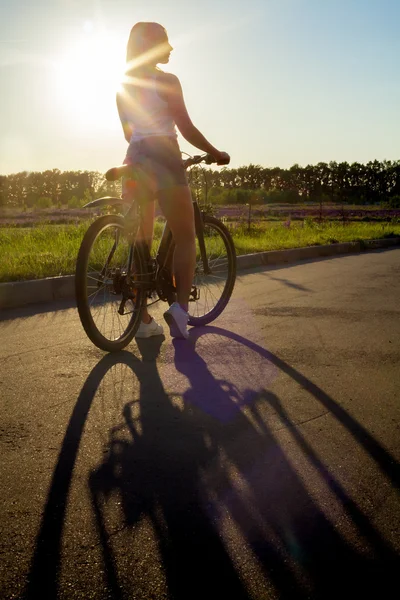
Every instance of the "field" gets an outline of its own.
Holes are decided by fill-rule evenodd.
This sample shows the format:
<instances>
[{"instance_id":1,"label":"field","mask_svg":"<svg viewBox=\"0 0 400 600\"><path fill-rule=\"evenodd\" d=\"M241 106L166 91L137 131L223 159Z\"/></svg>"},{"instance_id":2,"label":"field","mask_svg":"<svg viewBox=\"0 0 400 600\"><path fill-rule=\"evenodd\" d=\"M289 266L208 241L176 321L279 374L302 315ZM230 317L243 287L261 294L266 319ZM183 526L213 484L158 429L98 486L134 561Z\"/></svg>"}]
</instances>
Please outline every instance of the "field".
<instances>
[{"instance_id":1,"label":"field","mask_svg":"<svg viewBox=\"0 0 400 600\"><path fill-rule=\"evenodd\" d=\"M3 224L0 228L0 250L2 259L0 265L0 282L34 279L53 276L73 274L78 249L85 231L91 221L88 217L87 211L70 211L61 215L59 210L54 216L49 211L22 216L3 215ZM302 219L294 220L287 212L283 215L284 208L273 207L276 213L281 211L281 218L256 218L253 211L250 229L247 221L248 207L241 207L246 216L226 212L220 215L231 231L238 255L261 251L370 239L376 239L385 237L400 236L400 222L399 215L381 216L380 222L371 218L364 222L359 219L333 220L324 219L320 222L309 213L305 207ZM156 222L154 244L156 245L161 235L163 224L160 219ZM370 209L373 215L375 209Z\"/></svg>"},{"instance_id":2,"label":"field","mask_svg":"<svg viewBox=\"0 0 400 600\"><path fill-rule=\"evenodd\" d=\"M276 204L278 205L259 205L251 207L242 205L217 207L217 217L224 217L228 220L247 220L250 213L250 219L256 221L289 219L292 221L302 221L309 218L321 220L355 222L386 221L390 221L393 219L400 219L400 209L386 209L375 206L362 207L358 206L351 206L325 205L320 208L317 204L307 205Z\"/></svg>"},{"instance_id":3,"label":"field","mask_svg":"<svg viewBox=\"0 0 400 600\"><path fill-rule=\"evenodd\" d=\"M299 205L287 204L268 204L252 206L242 205L213 206L216 216L223 218L230 222L248 222L249 212L252 223L263 221L282 221L290 219L292 221L302 221L309 218L320 220L355 222L388 221L400 219L400 209L389 209L376 206L366 206L325 204L321 207L316 203ZM1 209L0 214L0 227L31 227L38 224L48 223L59 224L78 223L99 214L99 210L94 209L90 210L81 208L71 209L66 208L60 209L52 209L17 211L10 209Z\"/></svg>"}]
</instances>

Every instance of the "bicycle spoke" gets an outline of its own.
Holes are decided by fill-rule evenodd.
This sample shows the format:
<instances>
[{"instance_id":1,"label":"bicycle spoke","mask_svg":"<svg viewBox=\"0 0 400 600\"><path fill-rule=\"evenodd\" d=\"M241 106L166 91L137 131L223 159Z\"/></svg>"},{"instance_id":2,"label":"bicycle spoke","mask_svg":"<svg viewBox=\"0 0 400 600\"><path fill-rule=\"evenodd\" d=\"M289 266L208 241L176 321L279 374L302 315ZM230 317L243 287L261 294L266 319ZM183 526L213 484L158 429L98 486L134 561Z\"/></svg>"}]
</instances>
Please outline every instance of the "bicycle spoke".
<instances>
[{"instance_id":1,"label":"bicycle spoke","mask_svg":"<svg viewBox=\"0 0 400 600\"><path fill-rule=\"evenodd\" d=\"M97 295L101 290L105 289L105 286L103 286L97 289L97 290L88 296L88 301L90 297L93 296L92 300L91 300L90 304L94 304L94 301Z\"/></svg>"}]
</instances>

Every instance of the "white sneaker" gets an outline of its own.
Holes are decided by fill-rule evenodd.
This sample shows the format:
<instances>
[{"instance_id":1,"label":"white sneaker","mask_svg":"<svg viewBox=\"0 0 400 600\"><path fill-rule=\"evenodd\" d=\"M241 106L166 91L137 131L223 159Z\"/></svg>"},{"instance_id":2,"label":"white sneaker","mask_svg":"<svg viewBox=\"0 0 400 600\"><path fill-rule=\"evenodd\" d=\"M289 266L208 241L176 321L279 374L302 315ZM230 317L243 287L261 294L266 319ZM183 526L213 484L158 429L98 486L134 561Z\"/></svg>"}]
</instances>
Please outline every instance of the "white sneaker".
<instances>
[{"instance_id":1,"label":"white sneaker","mask_svg":"<svg viewBox=\"0 0 400 600\"><path fill-rule=\"evenodd\" d=\"M135 338L148 338L152 336L161 335L163 334L163 328L161 324L159 324L153 319L147 324L142 321L135 335Z\"/></svg>"},{"instance_id":2,"label":"white sneaker","mask_svg":"<svg viewBox=\"0 0 400 600\"><path fill-rule=\"evenodd\" d=\"M188 313L175 301L165 313L164 311L164 318L170 328L170 333L171 337L188 339L189 335L187 328L189 317Z\"/></svg>"}]
</instances>

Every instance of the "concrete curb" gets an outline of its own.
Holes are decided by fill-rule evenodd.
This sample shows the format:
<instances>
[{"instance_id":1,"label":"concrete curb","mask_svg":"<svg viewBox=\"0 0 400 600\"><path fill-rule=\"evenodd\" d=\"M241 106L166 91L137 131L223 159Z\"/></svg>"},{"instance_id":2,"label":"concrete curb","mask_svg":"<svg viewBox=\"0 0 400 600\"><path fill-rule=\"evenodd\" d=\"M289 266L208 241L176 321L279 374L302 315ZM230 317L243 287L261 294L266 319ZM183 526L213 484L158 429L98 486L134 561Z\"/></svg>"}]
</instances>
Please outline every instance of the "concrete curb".
<instances>
[{"instance_id":1,"label":"concrete curb","mask_svg":"<svg viewBox=\"0 0 400 600\"><path fill-rule=\"evenodd\" d=\"M376 249L392 247L400 245L400 238L388 238L380 240L366 240L355 242L341 243L290 249L278 251L270 251L238 256L237 261L237 267L238 271L260 266L270 266L285 263L290 263L313 258L332 256L342 254L366 251ZM74 275L64 276L18 282L0 283L0 309L21 307L26 305L61 300L68 300L73 299L75 294L74 281Z\"/></svg>"},{"instance_id":2,"label":"concrete curb","mask_svg":"<svg viewBox=\"0 0 400 600\"><path fill-rule=\"evenodd\" d=\"M7 308L24 306L30 304L49 302L59 300L64 300L73 298L75 294L74 281L74 275L63 276L34 280L30 280L18 282L0 283L0 309Z\"/></svg>"}]
</instances>

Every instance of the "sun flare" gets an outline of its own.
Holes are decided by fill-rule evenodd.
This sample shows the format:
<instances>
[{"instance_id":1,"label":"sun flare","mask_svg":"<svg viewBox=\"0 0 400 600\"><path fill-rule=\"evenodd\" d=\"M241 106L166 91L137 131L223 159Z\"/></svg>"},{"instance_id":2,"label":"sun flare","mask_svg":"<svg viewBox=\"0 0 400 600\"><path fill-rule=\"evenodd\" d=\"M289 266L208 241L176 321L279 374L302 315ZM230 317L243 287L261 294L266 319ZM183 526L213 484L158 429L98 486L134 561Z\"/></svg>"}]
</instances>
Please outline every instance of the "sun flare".
<instances>
[{"instance_id":1,"label":"sun flare","mask_svg":"<svg viewBox=\"0 0 400 600\"><path fill-rule=\"evenodd\" d=\"M87 23L78 39L68 47L57 62L56 73L56 86L58 98L63 115L71 117L77 128L95 124L107 126L107 122L116 113L115 96L123 77L125 66L125 54L126 40L117 38L104 31L97 31Z\"/></svg>"}]
</instances>

